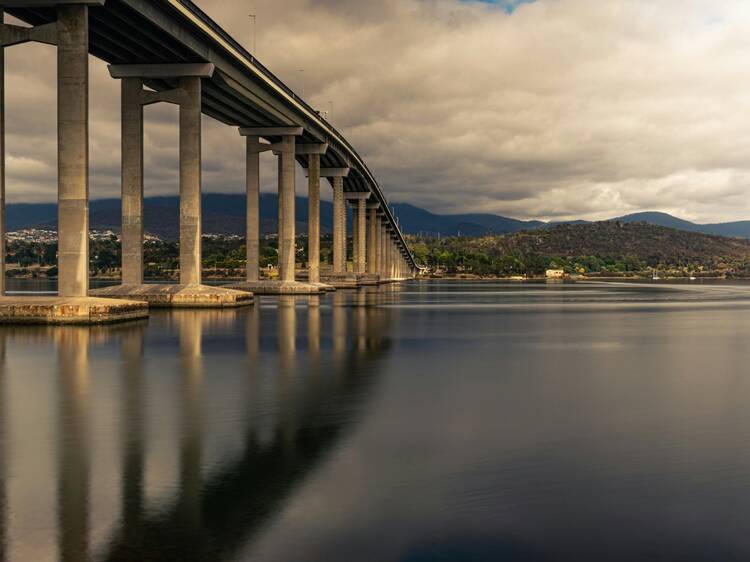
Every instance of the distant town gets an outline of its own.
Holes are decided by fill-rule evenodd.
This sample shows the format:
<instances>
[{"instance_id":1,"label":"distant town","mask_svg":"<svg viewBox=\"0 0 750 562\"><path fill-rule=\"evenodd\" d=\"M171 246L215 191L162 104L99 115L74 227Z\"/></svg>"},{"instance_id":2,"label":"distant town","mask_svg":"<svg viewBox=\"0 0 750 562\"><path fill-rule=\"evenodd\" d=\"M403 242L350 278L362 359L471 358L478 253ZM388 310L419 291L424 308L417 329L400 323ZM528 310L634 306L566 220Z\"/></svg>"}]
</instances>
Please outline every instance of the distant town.
<instances>
[{"instance_id":1,"label":"distant town","mask_svg":"<svg viewBox=\"0 0 750 562\"><path fill-rule=\"evenodd\" d=\"M644 223L625 223L607 221L587 224L563 224L551 228L523 231L499 235L445 237L417 235L408 236L410 245L418 261L432 277L529 279L534 278L640 278L658 275L664 278L695 277L750 278L750 240L705 234ZM28 228L7 233L7 276L23 278L54 278L57 274L57 234L56 230ZM206 277L217 279L243 278L245 271L245 239L238 234L203 234L203 267ZM112 229L90 231L91 275L106 279L119 279L121 258L119 234ZM145 275L153 279L175 279L179 270L179 243L148 233L145 237ZM266 277L276 275L277 237L272 233L261 238L261 266ZM331 238L329 234L321 239L321 257L324 269L332 260ZM299 236L297 247L297 262L301 267L307 260L305 236Z\"/></svg>"}]
</instances>

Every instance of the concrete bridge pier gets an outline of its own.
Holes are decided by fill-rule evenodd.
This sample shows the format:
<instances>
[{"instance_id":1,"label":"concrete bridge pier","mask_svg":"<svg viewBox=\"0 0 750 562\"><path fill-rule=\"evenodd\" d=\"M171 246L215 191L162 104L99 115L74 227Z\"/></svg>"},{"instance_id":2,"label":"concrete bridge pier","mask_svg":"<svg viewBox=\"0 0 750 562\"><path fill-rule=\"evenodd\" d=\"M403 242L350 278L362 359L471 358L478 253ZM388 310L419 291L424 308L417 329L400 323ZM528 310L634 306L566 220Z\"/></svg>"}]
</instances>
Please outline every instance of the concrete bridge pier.
<instances>
[{"instance_id":1,"label":"concrete bridge pier","mask_svg":"<svg viewBox=\"0 0 750 562\"><path fill-rule=\"evenodd\" d=\"M308 248L307 283L317 286L320 291L332 291L337 290L331 285L321 282L320 245L320 192L321 170L321 157L328 151L328 143L316 144L312 143L298 144L296 146L296 154L307 156L307 165L306 172L308 179Z\"/></svg>"},{"instance_id":2,"label":"concrete bridge pier","mask_svg":"<svg viewBox=\"0 0 750 562\"><path fill-rule=\"evenodd\" d=\"M346 273L346 266L347 256L346 241L347 237L346 228L346 213L343 183L343 176L332 177L333 199L333 271L334 275L342 275Z\"/></svg>"},{"instance_id":3,"label":"concrete bridge pier","mask_svg":"<svg viewBox=\"0 0 750 562\"><path fill-rule=\"evenodd\" d=\"M380 205L376 202L367 204L368 219L367 252L367 261L366 265L368 278L375 284L379 283L380 279L379 272L379 257L380 235L380 218L378 214Z\"/></svg>"},{"instance_id":4,"label":"concrete bridge pier","mask_svg":"<svg viewBox=\"0 0 750 562\"><path fill-rule=\"evenodd\" d=\"M260 154L263 150L263 146L260 142L260 137L256 135L246 135L246 282L253 283L260 281L260 268L259 264L260 252L260 217L259 204L260 182Z\"/></svg>"},{"instance_id":5,"label":"concrete bridge pier","mask_svg":"<svg viewBox=\"0 0 750 562\"><path fill-rule=\"evenodd\" d=\"M202 79L211 78L215 69L211 63L192 64L113 65L109 67L111 77L122 80L122 168L122 285L91 291L92 296L139 301L154 307L185 308L219 308L245 306L253 303L253 297L244 292L203 285L201 267L201 133ZM180 205L180 261L179 284L145 284L143 273L144 199L143 180L143 107L161 102L179 105L179 183ZM158 92L143 89L144 80L164 80L176 84L175 88Z\"/></svg>"},{"instance_id":6,"label":"concrete bridge pier","mask_svg":"<svg viewBox=\"0 0 750 562\"><path fill-rule=\"evenodd\" d=\"M356 276L359 272L358 270L359 252L359 231L358 208L358 201L345 196L345 200L347 201L352 213L352 271Z\"/></svg>"},{"instance_id":7,"label":"concrete bridge pier","mask_svg":"<svg viewBox=\"0 0 750 562\"><path fill-rule=\"evenodd\" d=\"M55 2L51 1L34 4L56 8L58 21L34 27L23 27L0 22L0 99L0 257L0 323L84 324L123 321L148 316L147 307L137 302L120 300L114 301L88 297L89 275L89 231L88 227L89 169L89 85L88 59L89 37L89 5L103 5L104 1ZM58 122L58 261L59 269L57 297L4 297L5 165L5 150L4 127L5 119L4 48L33 41L57 46L58 86L57 118Z\"/></svg>"},{"instance_id":8,"label":"concrete bridge pier","mask_svg":"<svg viewBox=\"0 0 750 562\"><path fill-rule=\"evenodd\" d=\"M367 200L370 196L370 192L363 192L359 191L346 194L346 199L352 207L352 258L354 273L359 284L362 277L367 271Z\"/></svg>"},{"instance_id":9,"label":"concrete bridge pier","mask_svg":"<svg viewBox=\"0 0 750 562\"><path fill-rule=\"evenodd\" d=\"M390 227L387 222L383 224L382 236L381 261L380 268L381 266L381 283L387 283L391 282L390 261L390 252L391 242Z\"/></svg>"},{"instance_id":10,"label":"concrete bridge pier","mask_svg":"<svg viewBox=\"0 0 750 562\"><path fill-rule=\"evenodd\" d=\"M320 154L310 154L308 161L308 282L313 283L320 283Z\"/></svg>"},{"instance_id":11,"label":"concrete bridge pier","mask_svg":"<svg viewBox=\"0 0 750 562\"><path fill-rule=\"evenodd\" d=\"M282 294L291 295L298 294L307 295L320 293L320 288L313 284L296 281L296 256L295 167L297 151L296 137L302 135L303 127L287 127L244 127L239 130L241 136L247 137L247 274L245 282L226 286L230 289L257 294ZM270 150L278 157L278 269L279 275L278 279L260 279L258 265L260 239L259 202L259 154ZM262 143L261 138L277 139L276 142Z\"/></svg>"},{"instance_id":12,"label":"concrete bridge pier","mask_svg":"<svg viewBox=\"0 0 750 562\"><path fill-rule=\"evenodd\" d=\"M379 224L378 245L377 249L378 257L378 272L381 284L387 281L385 261L386 257L387 235L386 224L382 217L380 217Z\"/></svg>"},{"instance_id":13,"label":"concrete bridge pier","mask_svg":"<svg viewBox=\"0 0 750 562\"><path fill-rule=\"evenodd\" d=\"M323 276L322 281L338 289L357 288L357 277L355 273L347 271L347 224L346 201L347 195L344 190L344 180L349 174L350 168L322 168L320 173L322 178L328 179L332 186L333 192L333 266L332 271Z\"/></svg>"},{"instance_id":14,"label":"concrete bridge pier","mask_svg":"<svg viewBox=\"0 0 750 562\"><path fill-rule=\"evenodd\" d=\"M367 220L368 200L370 196L370 192L351 192L346 194L346 198L352 206L353 210L353 263L354 275L358 286L367 285L373 285L377 283L377 278L372 275L368 275L368 261L372 259L372 255L368 253L368 227Z\"/></svg>"},{"instance_id":15,"label":"concrete bridge pier","mask_svg":"<svg viewBox=\"0 0 750 562\"><path fill-rule=\"evenodd\" d=\"M395 281L397 277L396 272L396 261L397 249L394 241L392 237L389 241L389 256L388 260L389 274L389 278L391 281Z\"/></svg>"}]
</instances>

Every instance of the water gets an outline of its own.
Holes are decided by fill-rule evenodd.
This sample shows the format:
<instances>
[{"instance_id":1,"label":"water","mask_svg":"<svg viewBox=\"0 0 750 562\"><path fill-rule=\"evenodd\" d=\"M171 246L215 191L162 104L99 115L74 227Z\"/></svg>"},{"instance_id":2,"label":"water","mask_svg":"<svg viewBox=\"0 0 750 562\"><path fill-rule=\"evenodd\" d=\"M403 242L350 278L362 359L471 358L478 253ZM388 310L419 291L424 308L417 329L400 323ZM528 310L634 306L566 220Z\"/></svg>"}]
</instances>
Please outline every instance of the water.
<instances>
[{"instance_id":1,"label":"water","mask_svg":"<svg viewBox=\"0 0 750 562\"><path fill-rule=\"evenodd\" d=\"M434 282L294 299L263 299L258 307L229 311L155 311L149 322L97 328L5 328L0 331L0 558L4 561L431 561L729 561L750 559L750 345L750 285L519 284Z\"/></svg>"}]
</instances>

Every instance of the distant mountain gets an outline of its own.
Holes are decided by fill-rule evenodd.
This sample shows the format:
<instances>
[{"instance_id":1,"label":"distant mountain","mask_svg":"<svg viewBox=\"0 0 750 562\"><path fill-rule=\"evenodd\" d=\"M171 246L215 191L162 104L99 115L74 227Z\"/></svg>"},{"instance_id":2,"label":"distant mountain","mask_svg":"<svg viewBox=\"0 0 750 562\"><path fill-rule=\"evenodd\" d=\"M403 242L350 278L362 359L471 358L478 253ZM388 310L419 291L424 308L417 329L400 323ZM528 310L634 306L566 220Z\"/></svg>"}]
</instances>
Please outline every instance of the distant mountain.
<instances>
[{"instance_id":1,"label":"distant mountain","mask_svg":"<svg viewBox=\"0 0 750 562\"><path fill-rule=\"evenodd\" d=\"M538 228L545 224L539 221L523 221L493 214L470 214L438 215L409 204L398 203L392 206L402 228L405 232L413 234L422 233L429 235L455 236L459 234L465 236L479 236L489 234L500 234Z\"/></svg>"},{"instance_id":2,"label":"distant mountain","mask_svg":"<svg viewBox=\"0 0 750 562\"><path fill-rule=\"evenodd\" d=\"M750 239L750 221L738 221L735 222L699 225L702 232L732 237L738 237Z\"/></svg>"},{"instance_id":3,"label":"distant mountain","mask_svg":"<svg viewBox=\"0 0 750 562\"><path fill-rule=\"evenodd\" d=\"M203 228L204 233L245 235L246 226L246 199L244 195L226 194L204 194L202 198ZM145 199L144 219L146 232L168 240L176 240L179 236L179 198L175 196L151 197ZM7 209L7 229L11 231L28 228L57 229L57 206L53 204L8 204ZM113 230L119 233L121 226L121 206L118 198L90 201L90 228L97 230ZM278 216L278 197L274 194L261 194L260 201L261 231L265 234L277 232ZM303 232L307 230L308 210L308 198L296 197L296 215L298 232ZM321 200L321 230L324 235L332 231L332 203Z\"/></svg>"},{"instance_id":4,"label":"distant mountain","mask_svg":"<svg viewBox=\"0 0 750 562\"><path fill-rule=\"evenodd\" d=\"M610 221L626 223L644 223L682 230L698 232L701 231L699 225L673 216L666 213L658 212L641 212L611 219Z\"/></svg>"},{"instance_id":5,"label":"distant mountain","mask_svg":"<svg viewBox=\"0 0 750 562\"><path fill-rule=\"evenodd\" d=\"M548 229L560 225L582 225L591 223L582 220L557 222L525 221L494 214L436 214L410 204L396 203L393 208L403 231L410 234L453 236L459 235L472 237L496 234L508 234L527 230ZM203 230L207 233L245 235L246 200L244 194L204 194L202 198L203 210ZM697 224L662 212L643 212L614 218L610 221L628 224L642 223L699 233L750 239L750 221L743 221L713 224ZM145 198L145 230L164 239L177 239L179 235L179 198L175 196ZM23 204L7 205L7 229L41 228L56 229L57 219L57 205L48 203L38 204ZM116 199L91 200L90 207L91 229L120 231L120 201ZM260 199L261 230L265 235L277 231L278 196L272 193L263 193ZM307 230L308 202L306 197L296 197L296 214L298 233ZM321 201L321 229L324 235L332 231L332 202Z\"/></svg>"},{"instance_id":6,"label":"distant mountain","mask_svg":"<svg viewBox=\"0 0 750 562\"><path fill-rule=\"evenodd\" d=\"M737 237L750 239L750 221L741 221L725 223L707 224L698 224L675 217L666 213L654 212L643 212L616 218L611 220L627 223L643 222L654 225L694 232L731 237Z\"/></svg>"}]
</instances>

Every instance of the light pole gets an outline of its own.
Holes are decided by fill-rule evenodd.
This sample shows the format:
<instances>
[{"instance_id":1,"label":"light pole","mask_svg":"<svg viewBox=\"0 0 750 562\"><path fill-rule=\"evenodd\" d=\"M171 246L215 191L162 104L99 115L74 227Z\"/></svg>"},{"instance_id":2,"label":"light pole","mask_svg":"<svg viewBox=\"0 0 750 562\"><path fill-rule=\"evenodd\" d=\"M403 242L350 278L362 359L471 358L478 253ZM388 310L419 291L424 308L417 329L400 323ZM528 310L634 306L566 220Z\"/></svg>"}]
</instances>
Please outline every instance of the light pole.
<instances>
[{"instance_id":1,"label":"light pole","mask_svg":"<svg viewBox=\"0 0 750 562\"><path fill-rule=\"evenodd\" d=\"M299 69L299 71L301 78L301 97L304 98L305 96L305 86L304 73L304 69Z\"/></svg>"},{"instance_id":2,"label":"light pole","mask_svg":"<svg viewBox=\"0 0 750 562\"><path fill-rule=\"evenodd\" d=\"M256 49L256 45L257 25L257 21L256 14L251 14L248 14L252 21L252 41L251 39L252 47L252 53L255 57Z\"/></svg>"}]
</instances>

